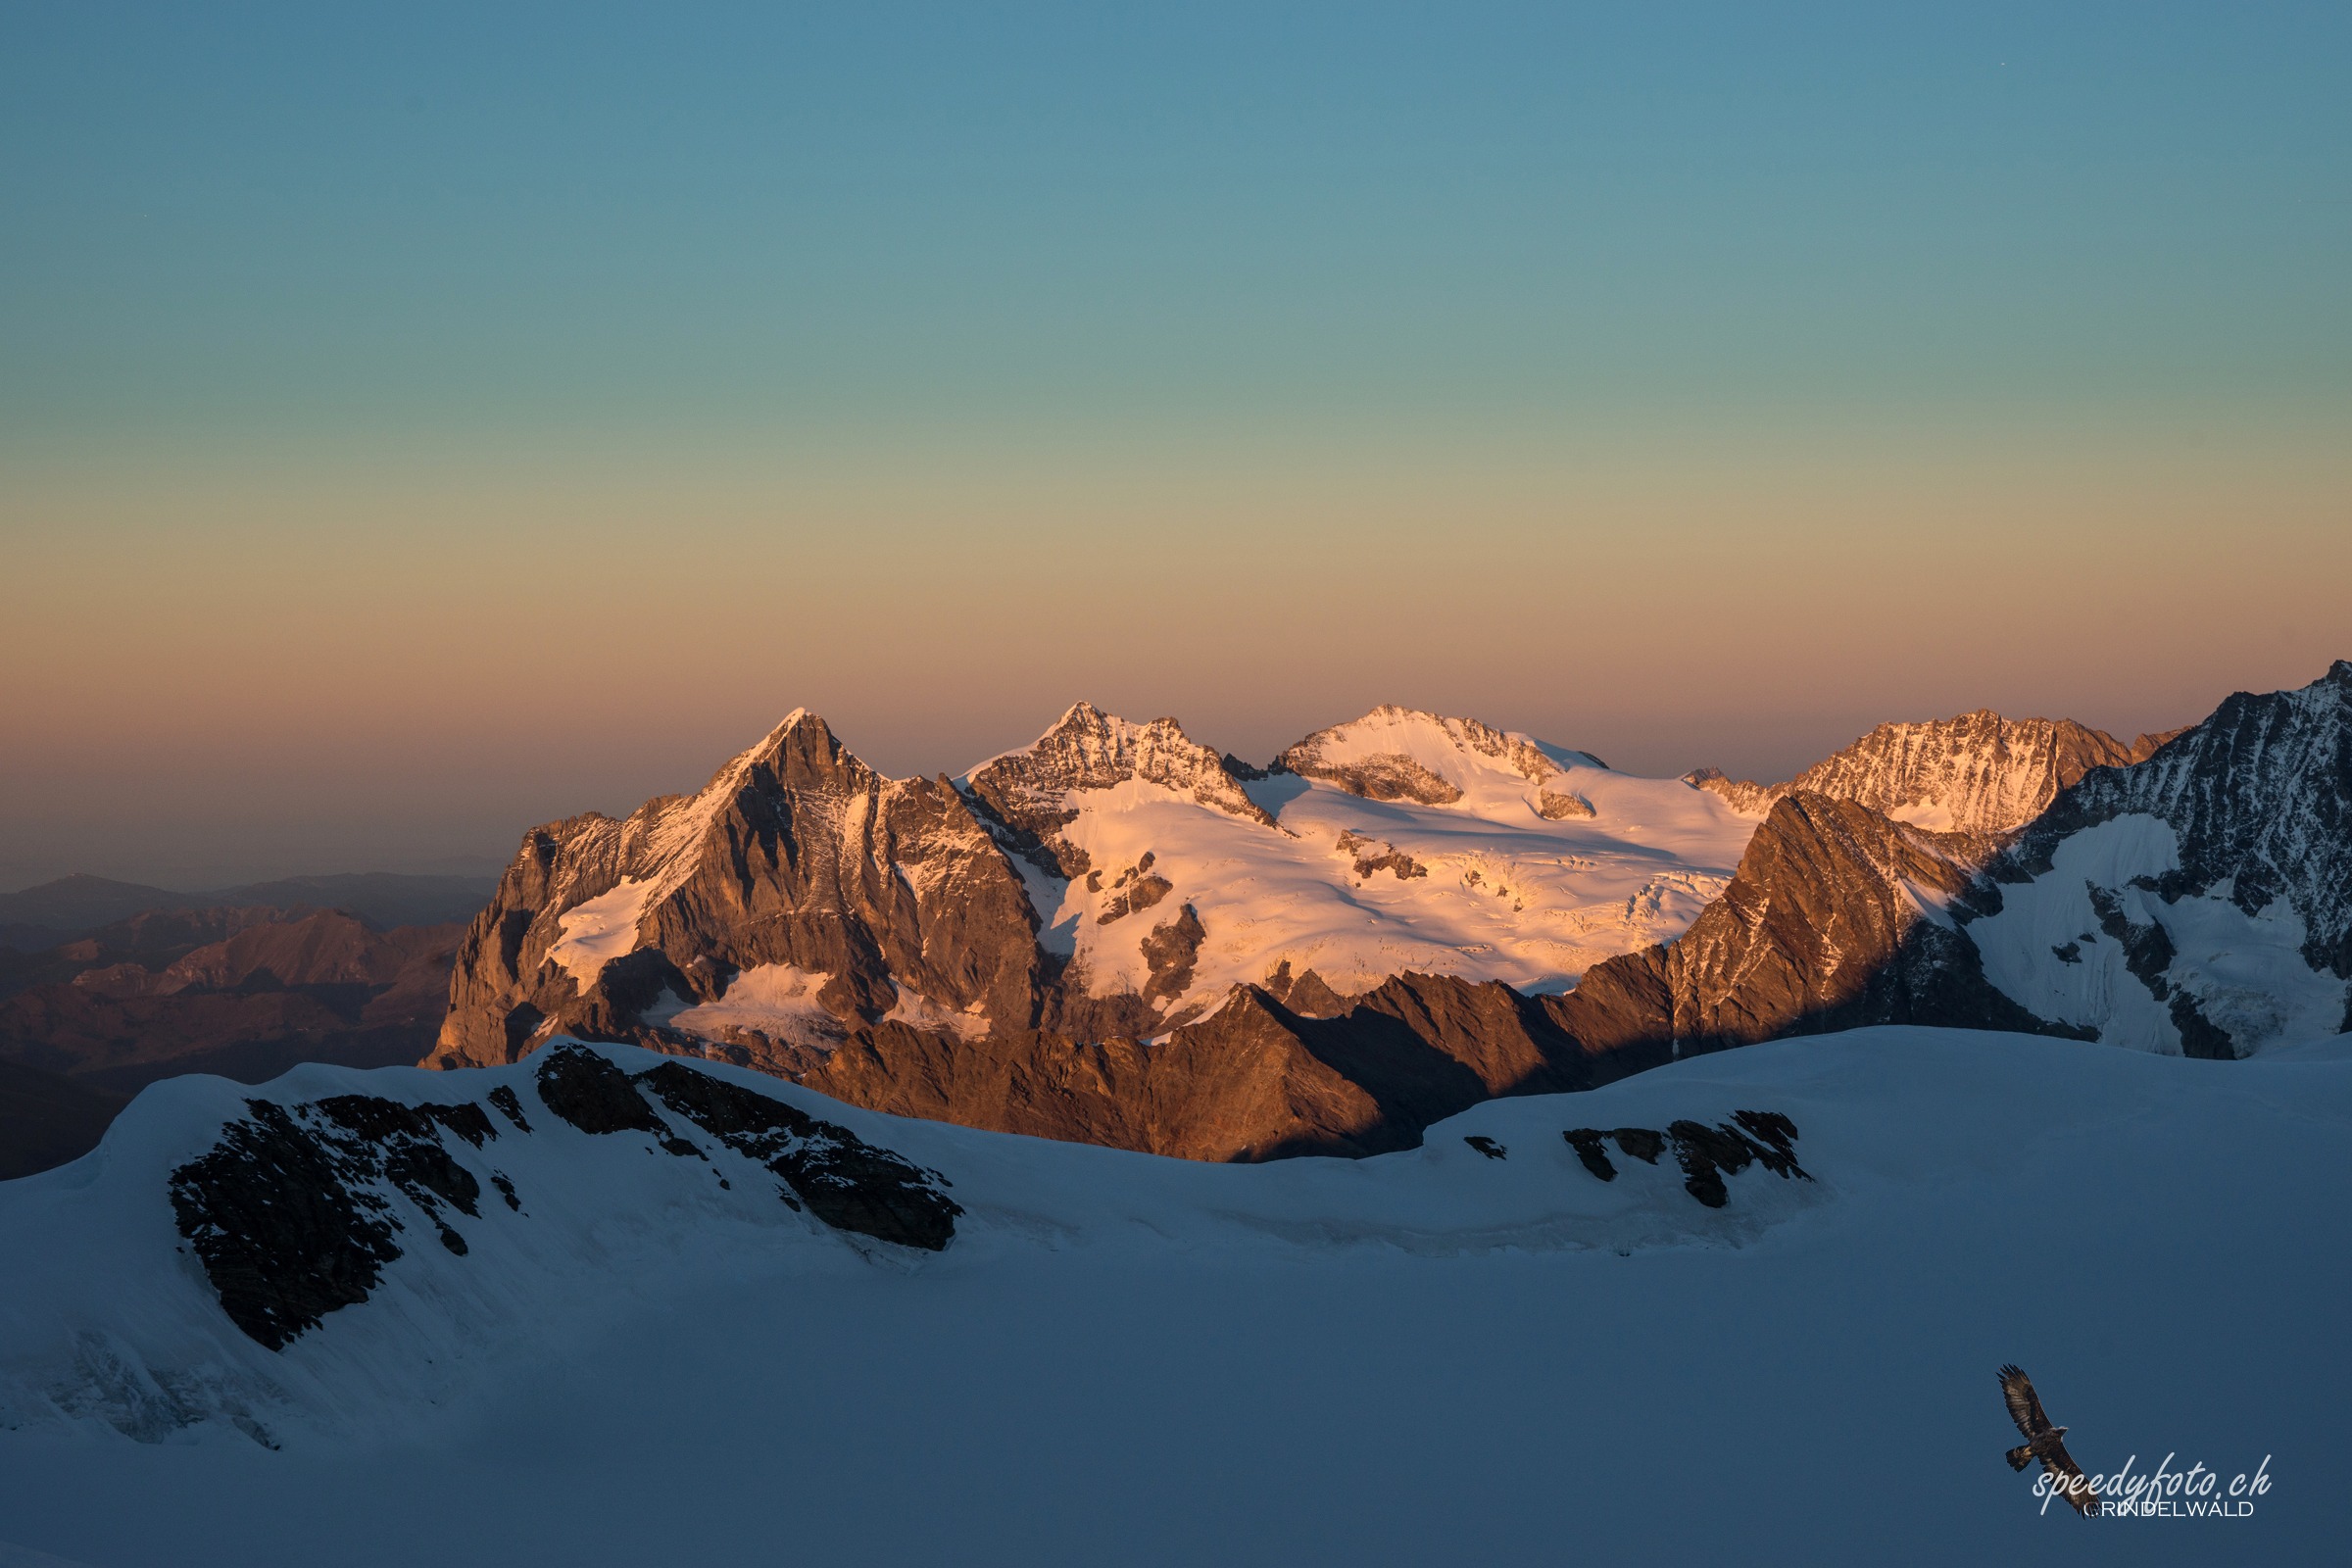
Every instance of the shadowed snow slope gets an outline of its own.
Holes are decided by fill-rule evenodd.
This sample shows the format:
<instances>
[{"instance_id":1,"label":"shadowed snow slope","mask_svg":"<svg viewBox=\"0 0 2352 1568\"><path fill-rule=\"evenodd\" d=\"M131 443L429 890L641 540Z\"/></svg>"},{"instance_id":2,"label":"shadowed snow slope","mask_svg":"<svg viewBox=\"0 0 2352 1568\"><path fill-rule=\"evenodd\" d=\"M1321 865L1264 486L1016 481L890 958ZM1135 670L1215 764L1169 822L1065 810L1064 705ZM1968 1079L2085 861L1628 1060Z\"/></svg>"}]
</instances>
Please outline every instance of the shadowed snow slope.
<instances>
[{"instance_id":1,"label":"shadowed snow slope","mask_svg":"<svg viewBox=\"0 0 2352 1568\"><path fill-rule=\"evenodd\" d=\"M1424 1148L1373 1158L1219 1167L888 1118L773 1080L610 1046L574 1054L552 1109L546 1056L471 1072L305 1068L260 1090L190 1078L149 1089L83 1161L0 1188L0 1540L95 1565L815 1561L1040 1563L1663 1561L1736 1548L1743 1562L2324 1561L2338 1545L2337 1479L2352 1456L2339 1305L2352 1279L2352 1040L2238 1062L2198 1061L2015 1035L1883 1028L1699 1057L1583 1094L1494 1101L1431 1129ZM368 1293L270 1351L231 1321L176 1225L168 1184L255 1107L395 1128L439 1105L423 1134L479 1187L473 1215L377 1184L398 1250ZM710 1107L744 1090L815 1117L921 1189L936 1171L959 1211L944 1251L890 1245L797 1210ZM2117 1522L2036 1515L1991 1374L2022 1361L2084 1466L2269 1468L2276 1484L2249 1520ZM1788 1116L1806 1180L1747 1164L1709 1208L1640 1136L1593 1141L1616 1174L1601 1181L1564 1132L1724 1130L1745 1109Z\"/></svg>"},{"instance_id":2,"label":"shadowed snow slope","mask_svg":"<svg viewBox=\"0 0 2352 1568\"><path fill-rule=\"evenodd\" d=\"M1994 982L2020 1003L2046 1015L2095 1027L2103 1041L2193 1055L2244 1056L2277 1045L2352 1028L2352 662L2338 662L2308 687L2267 694L2232 694L2206 719L2133 766L2092 768L1987 865L1987 879L1958 907Z\"/></svg>"}]
</instances>

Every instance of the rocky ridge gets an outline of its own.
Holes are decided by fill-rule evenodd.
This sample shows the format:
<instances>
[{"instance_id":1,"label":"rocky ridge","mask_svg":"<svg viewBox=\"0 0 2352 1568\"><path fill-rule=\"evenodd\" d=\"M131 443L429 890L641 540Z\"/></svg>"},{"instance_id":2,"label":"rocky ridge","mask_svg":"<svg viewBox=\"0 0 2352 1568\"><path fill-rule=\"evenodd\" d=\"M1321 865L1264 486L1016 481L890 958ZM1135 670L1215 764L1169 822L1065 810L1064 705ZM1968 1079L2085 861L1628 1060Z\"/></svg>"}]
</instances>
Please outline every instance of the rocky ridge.
<instances>
[{"instance_id":1,"label":"rocky ridge","mask_svg":"<svg viewBox=\"0 0 2352 1568\"><path fill-rule=\"evenodd\" d=\"M1403 845L1395 813L1374 818L1383 835L1276 816L1301 808L1297 774L1242 768L1166 718L1136 725L1080 703L1029 747L989 760L960 781L885 779L842 747L819 717L798 711L693 795L654 800L623 821L591 814L535 828L466 939L433 1062L444 1066L510 1061L557 1031L701 1052L792 1076L810 1071L848 1036L892 1022L961 1038L1043 1030L1090 1041L1165 1035L1222 1004L1233 986L1331 962L1334 942L1362 951L1335 971L1353 990L1416 966L1486 980L1515 925L1541 948L1506 973L1563 976L1694 911L1721 875L1643 842L1564 920L1541 883L1590 879L1596 860L1557 834L1595 812L1566 776L1575 765L1604 776L1599 763L1476 723L1388 710L1320 735L1327 752L1344 732L1413 730L1431 777L1456 772L1480 794L1427 828L1452 863L1429 860ZM1428 922L1430 935L1407 942L1364 932L1366 907ZM1684 809L1714 854L1747 831L1736 816ZM1671 781L1610 780L1616 790L1690 798ZM1320 785L1311 805L1361 799ZM1510 787L1499 791L1481 771L1499 760ZM1395 912L1388 885L1410 890L1412 904ZM1480 810L1499 813L1490 852Z\"/></svg>"},{"instance_id":2,"label":"rocky ridge","mask_svg":"<svg viewBox=\"0 0 2352 1568\"><path fill-rule=\"evenodd\" d=\"M1959 930L1949 906L1973 886L1996 847L1976 835L1936 833L1894 820L1854 802L1797 792L1776 801L1723 896L1677 941L1602 963L1551 1006L1561 1028L1592 1054L1631 1054L1644 1064L1681 1054L1878 1023L1922 1023L2034 1033L2080 1033L2037 1018L1987 983L1976 949Z\"/></svg>"},{"instance_id":3,"label":"rocky ridge","mask_svg":"<svg viewBox=\"0 0 2352 1568\"><path fill-rule=\"evenodd\" d=\"M2180 731L2141 736L2132 744L2068 719L2007 719L1987 710L1937 721L1886 723L1784 784L1762 785L1704 768L1689 775L1690 782L1758 815L1788 795L1807 792L1854 802L1887 815L1942 831L1999 835L2017 830L2045 810L2060 793L2094 767L2127 765L2144 760Z\"/></svg>"},{"instance_id":4,"label":"rocky ridge","mask_svg":"<svg viewBox=\"0 0 2352 1568\"><path fill-rule=\"evenodd\" d=\"M534 1194L500 1168L501 1145L520 1138L544 1141L512 1086L502 1085L481 1102L416 1102L350 1093L291 1103L259 1098L246 1102L246 1115L221 1126L212 1147L171 1172L169 1188L176 1228L199 1260L224 1313L250 1340L280 1351L333 1312L368 1301L420 1231L460 1259L506 1233L483 1220L486 1187L519 1224L528 1224ZM676 1061L631 1075L595 1051L565 1042L539 1054L531 1082L545 1117L597 1139L634 1135L669 1156L699 1161L715 1188L761 1169L774 1180L777 1199L832 1229L919 1250L941 1251L953 1238L960 1208L946 1196L944 1178L779 1100Z\"/></svg>"}]
</instances>

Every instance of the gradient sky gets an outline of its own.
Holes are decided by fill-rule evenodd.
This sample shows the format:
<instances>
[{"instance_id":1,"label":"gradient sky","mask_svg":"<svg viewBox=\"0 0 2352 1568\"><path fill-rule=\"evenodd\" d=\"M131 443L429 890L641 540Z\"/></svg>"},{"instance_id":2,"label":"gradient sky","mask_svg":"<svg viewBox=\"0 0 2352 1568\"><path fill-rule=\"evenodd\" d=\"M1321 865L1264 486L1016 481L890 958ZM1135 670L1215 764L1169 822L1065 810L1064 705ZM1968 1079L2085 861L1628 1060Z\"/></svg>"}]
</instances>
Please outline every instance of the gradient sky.
<instances>
[{"instance_id":1,"label":"gradient sky","mask_svg":"<svg viewBox=\"0 0 2352 1568\"><path fill-rule=\"evenodd\" d=\"M129 6L0 4L0 886L80 869L186 886L290 872L496 863L532 821L693 786L793 706L811 706L877 767L951 772L1030 737L1078 697L1256 758L1382 700L1473 714L1661 774L1702 764L1781 778L1878 721L1970 710L2069 715L2124 733L2197 719L2229 691L2305 683L2352 641L2352 7L2274 5L1041 7Z\"/></svg>"}]
</instances>

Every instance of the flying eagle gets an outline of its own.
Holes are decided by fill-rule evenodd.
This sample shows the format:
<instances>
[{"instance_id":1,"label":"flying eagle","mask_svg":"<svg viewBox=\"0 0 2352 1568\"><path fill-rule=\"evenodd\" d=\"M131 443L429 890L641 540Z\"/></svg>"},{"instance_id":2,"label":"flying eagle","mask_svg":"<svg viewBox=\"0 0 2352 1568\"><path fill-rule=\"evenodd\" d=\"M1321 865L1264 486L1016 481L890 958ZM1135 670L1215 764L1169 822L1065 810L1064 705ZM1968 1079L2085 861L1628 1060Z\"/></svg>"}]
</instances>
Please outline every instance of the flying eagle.
<instances>
[{"instance_id":1,"label":"flying eagle","mask_svg":"<svg viewBox=\"0 0 2352 1568\"><path fill-rule=\"evenodd\" d=\"M2009 1413L2027 1442L2005 1453L2011 1469L2021 1472L2037 1457L2055 1488L2080 1514L2090 1517L2099 1509L2099 1498L2090 1489L2082 1473L2061 1442L2068 1428L2051 1425L2027 1374L2013 1363L1999 1368L1999 1381Z\"/></svg>"}]
</instances>

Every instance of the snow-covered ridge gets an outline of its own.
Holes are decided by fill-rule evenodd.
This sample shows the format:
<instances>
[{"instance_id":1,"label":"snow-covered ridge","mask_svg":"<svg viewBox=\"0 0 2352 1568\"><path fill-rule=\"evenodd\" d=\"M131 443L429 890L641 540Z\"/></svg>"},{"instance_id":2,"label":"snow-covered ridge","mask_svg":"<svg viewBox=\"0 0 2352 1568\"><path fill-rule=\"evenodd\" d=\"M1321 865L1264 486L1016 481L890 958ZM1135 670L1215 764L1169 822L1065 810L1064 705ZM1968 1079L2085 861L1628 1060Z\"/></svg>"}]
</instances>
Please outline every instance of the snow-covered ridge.
<instances>
[{"instance_id":1,"label":"snow-covered ridge","mask_svg":"<svg viewBox=\"0 0 2352 1568\"><path fill-rule=\"evenodd\" d=\"M1988 1303L2013 1285L2019 1249L2083 1253L2066 1216L2017 1217L2059 1189L2126 1225L2203 1224L2210 1213L2270 1230L2245 1255L2307 1271L2303 1211L2248 1199L2250 1170L2315 1197L2342 1192L2352 1105L2352 1041L2287 1060L2218 1067L2007 1034L1874 1029L1706 1056L1579 1095L1497 1100L1431 1129L1422 1148L1362 1160L1205 1165L896 1119L842 1106L769 1078L616 1047L551 1047L572 1081L551 1093L548 1058L454 1075L306 1067L259 1090L203 1077L159 1084L77 1164L0 1188L0 1441L59 1428L249 1451L254 1441L329 1453L366 1435L421 1438L447 1420L436 1405L502 1415L544 1364L615 1365L738 1294L764 1311L867 1313L942 1294L954 1313L1033 1273L1058 1294L1106 1269L1174 1283L1208 1260L1264 1290L1315 1268L1361 1289L1390 1289L1391 1271L1544 1259L1549 1289L1609 1290L1636 1254L1672 1248L1659 1288L1689 1291L1694 1267L1734 1300L1774 1268L1773 1232L1800 1226L1803 1263L1824 1309L1959 1194L1972 1220L1928 1227L1936 1249L1983 1247L1988 1267L1947 1267L1937 1288L1983 1276ZM391 1249L361 1293L319 1310L291 1253L284 1299L309 1317L230 1312L172 1204L173 1184L269 1115L343 1163L331 1180L377 1201L353 1217L384 1226ZM944 1256L828 1222L769 1162L830 1141L870 1149L902 1192L953 1195ZM1708 1152L1744 1135L1753 1158L1716 1161L1720 1192L1672 1144ZM744 1107L780 1106L777 1141L747 1144ZM706 1351L729 1371L757 1346L720 1337ZM1772 1171L1758 1151L1791 1149L1807 1179ZM2089 1249L2096 1257L2172 1258L2166 1248ZM89 1462L122 1467L125 1450L102 1441ZM2185 1276L2174 1261L2142 1283L2162 1291ZM2220 1162L2181 1162L2182 1148L2229 1151ZM807 1332L761 1340L805 1353Z\"/></svg>"},{"instance_id":2,"label":"snow-covered ridge","mask_svg":"<svg viewBox=\"0 0 2352 1568\"><path fill-rule=\"evenodd\" d=\"M949 1247L1000 1268L1061 1237L1155 1237L1179 1247L1314 1252L1362 1245L1433 1254L1743 1243L1830 1194L1800 1166L1802 1127L1715 1087L1631 1100L1602 1145L1562 1141L1591 1120L1588 1098L1520 1103L1411 1152L1329 1169L1304 1161L1249 1172L860 1113L755 1073L560 1038L520 1064L441 1074L306 1067L258 1090L206 1078L172 1079L148 1090L96 1152L72 1167L0 1187L0 1247L14 1262L0 1284L0 1426L106 1427L147 1443L200 1438L303 1447L450 1399L509 1364L548 1354L640 1298L677 1295L750 1273L827 1277L877 1267L904 1274Z\"/></svg>"}]
</instances>

